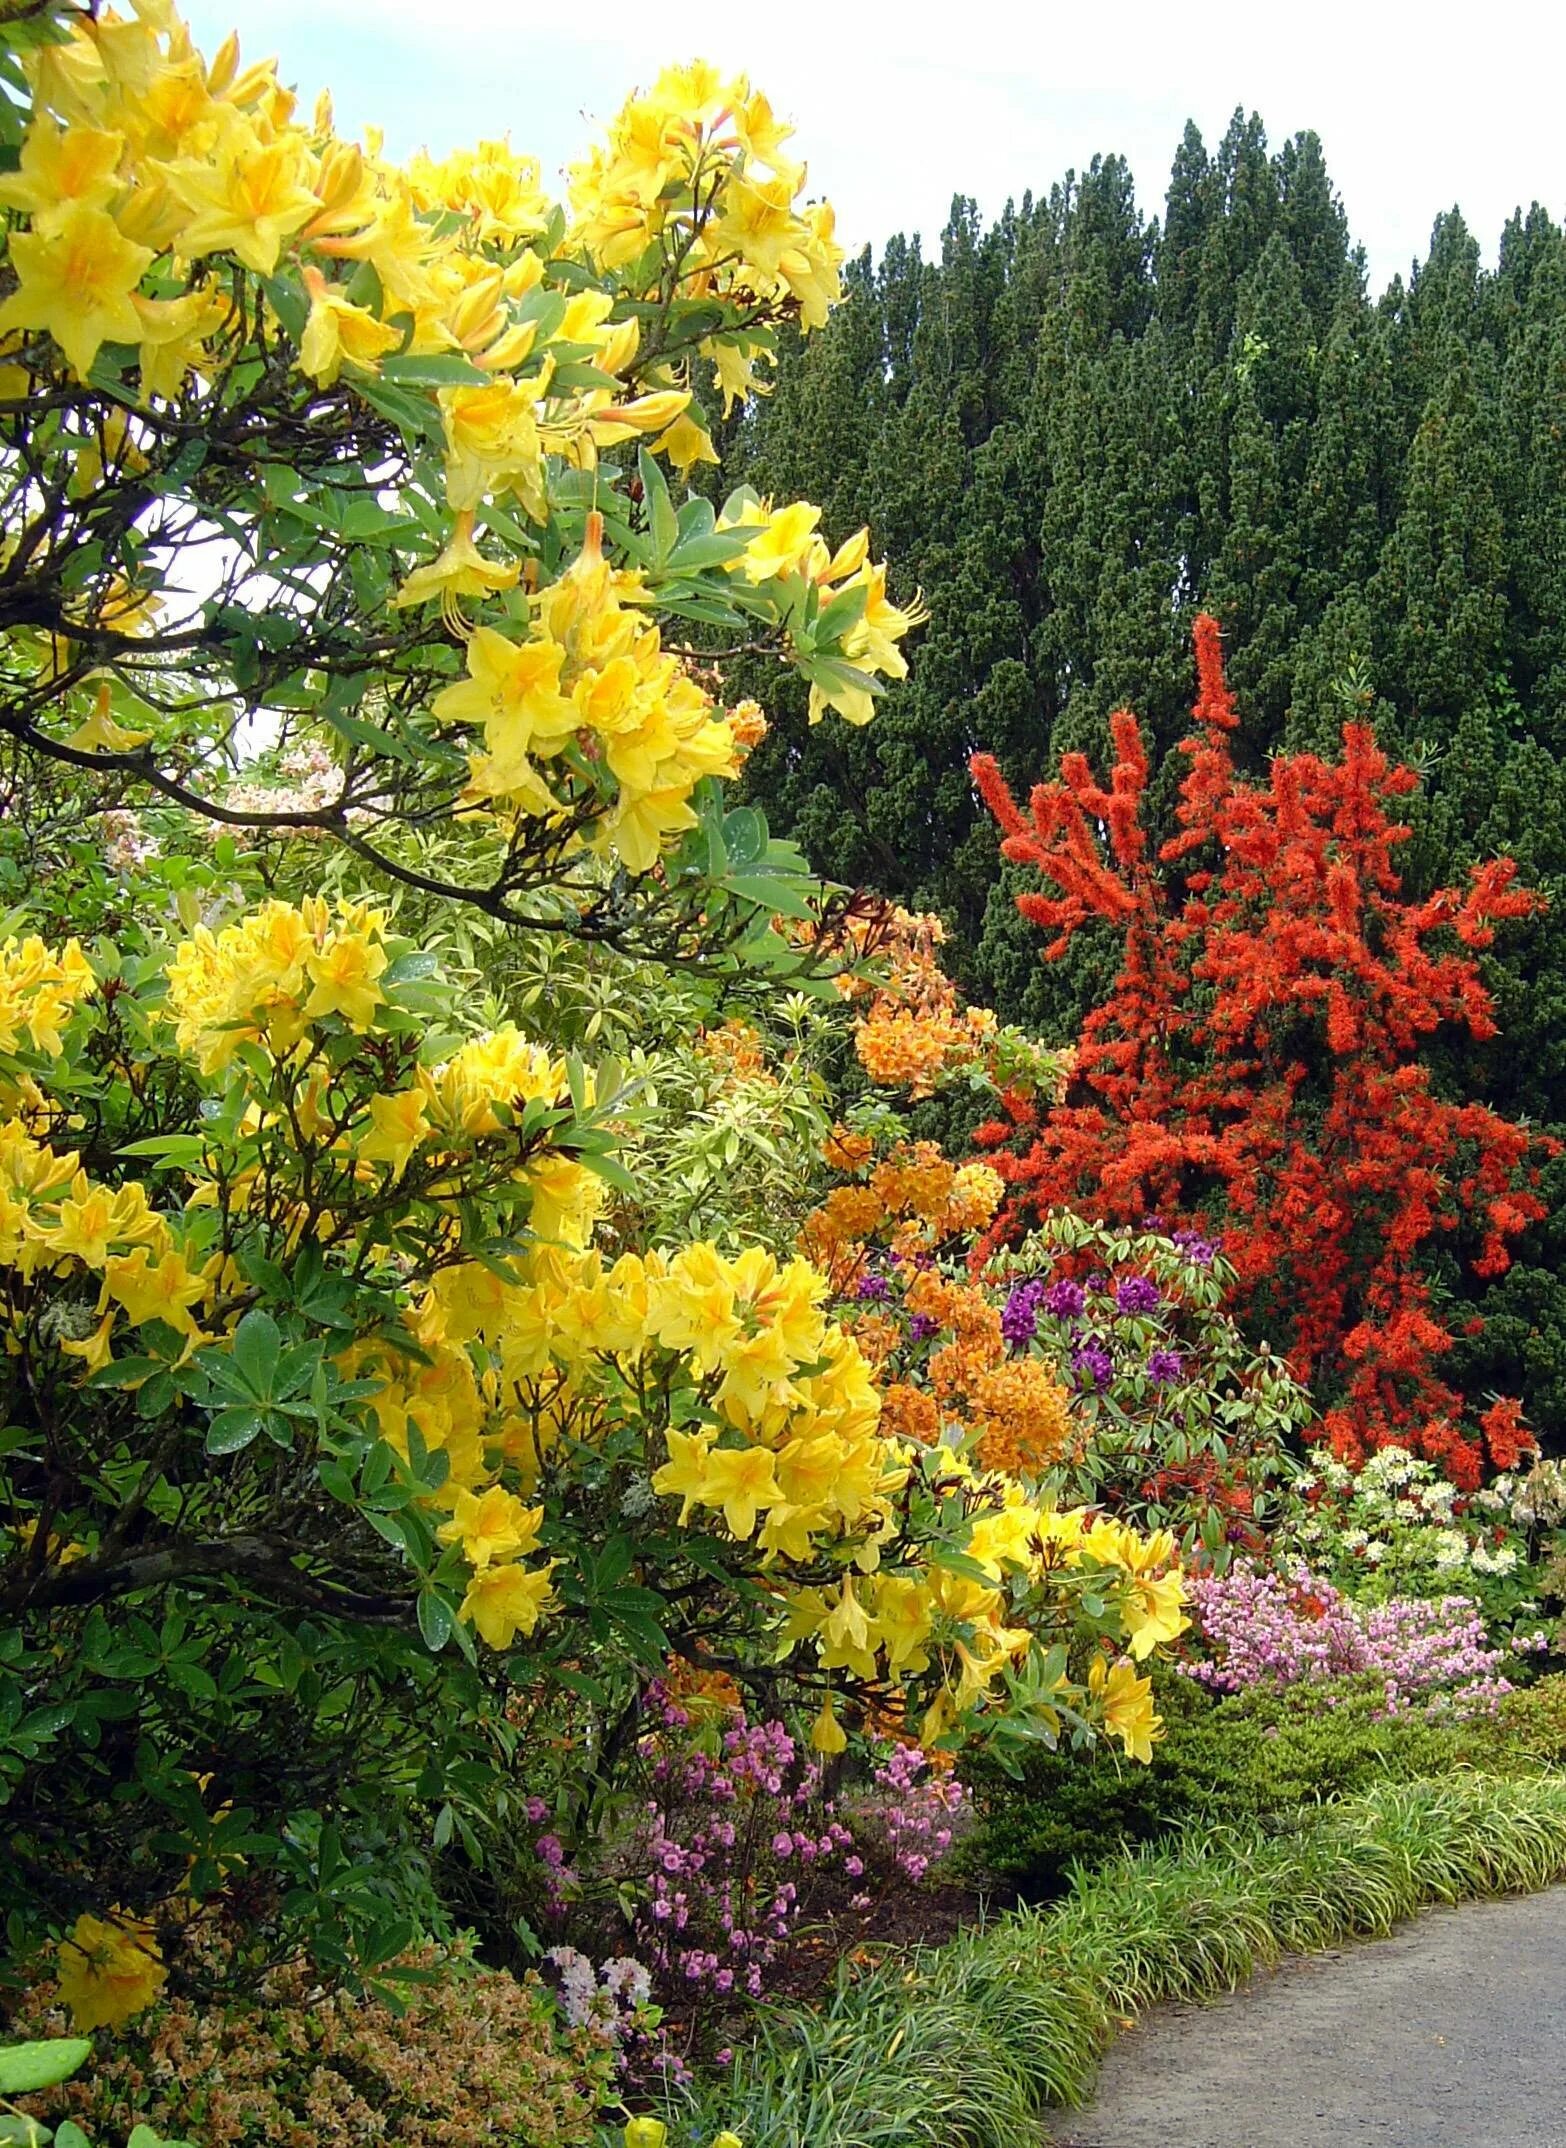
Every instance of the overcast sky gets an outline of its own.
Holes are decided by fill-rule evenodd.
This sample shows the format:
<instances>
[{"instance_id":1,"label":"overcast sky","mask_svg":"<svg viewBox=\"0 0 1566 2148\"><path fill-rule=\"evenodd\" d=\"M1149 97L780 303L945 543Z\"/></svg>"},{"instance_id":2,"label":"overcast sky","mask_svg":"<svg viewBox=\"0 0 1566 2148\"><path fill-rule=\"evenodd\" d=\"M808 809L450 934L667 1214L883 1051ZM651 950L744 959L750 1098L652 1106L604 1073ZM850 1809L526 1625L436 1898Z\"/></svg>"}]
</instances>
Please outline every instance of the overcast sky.
<instances>
[{"instance_id":1,"label":"overcast sky","mask_svg":"<svg viewBox=\"0 0 1566 2148\"><path fill-rule=\"evenodd\" d=\"M954 191L975 195L985 216L1105 151L1130 159L1145 209L1158 212L1183 123L1194 117L1211 147L1237 104L1259 112L1274 146L1304 127L1318 132L1376 288L1424 252L1434 215L1459 203L1489 257L1511 210L1539 199L1559 218L1566 209L1566 143L1560 112L1566 66L1566 16L1556 0L1492 0L1485 8L1379 0L1179 4L1179 0L1103 0L1068 10L1026 0L970 0L958 5L821 0L685 11L617 0L543 10L508 0L184 0L204 49L237 25L249 56L279 55L283 76L309 95L330 86L343 130L380 123L394 155L424 145L436 152L504 132L554 174L580 151L593 125L667 60L700 55L746 71L794 121L811 188L837 205L840 236L853 247L903 229L938 234Z\"/></svg>"}]
</instances>

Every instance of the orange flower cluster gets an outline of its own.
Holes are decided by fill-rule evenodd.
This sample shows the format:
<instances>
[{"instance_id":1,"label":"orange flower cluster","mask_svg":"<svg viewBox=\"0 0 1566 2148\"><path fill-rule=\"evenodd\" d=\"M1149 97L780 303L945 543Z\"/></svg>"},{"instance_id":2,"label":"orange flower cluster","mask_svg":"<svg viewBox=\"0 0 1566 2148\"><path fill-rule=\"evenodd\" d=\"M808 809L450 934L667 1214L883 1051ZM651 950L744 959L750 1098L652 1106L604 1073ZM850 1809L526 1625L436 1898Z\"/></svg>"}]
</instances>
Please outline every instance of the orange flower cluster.
<instances>
[{"instance_id":1,"label":"orange flower cluster","mask_svg":"<svg viewBox=\"0 0 1566 2148\"><path fill-rule=\"evenodd\" d=\"M930 1095L944 1075L973 1062L996 1030L995 1016L988 1009L960 1008L956 987L942 970L937 952L945 933L938 917L895 910L882 951L889 962L886 977L875 987L860 979L839 980L846 997L859 998L872 993L868 1007L855 1026L855 1050L866 1073L880 1086L906 1089L913 1099Z\"/></svg>"},{"instance_id":2,"label":"orange flower cluster","mask_svg":"<svg viewBox=\"0 0 1566 2148\"><path fill-rule=\"evenodd\" d=\"M985 1230L996 1213L1004 1188L1000 1175L988 1163L952 1164L933 1142L901 1143L868 1170L868 1175L835 1188L805 1222L800 1246L840 1286L862 1266L865 1246L875 1240L903 1255L932 1251L960 1235ZM875 1153L871 1138L838 1127L824 1144L824 1157L836 1170L861 1172Z\"/></svg>"},{"instance_id":3,"label":"orange flower cluster","mask_svg":"<svg viewBox=\"0 0 1566 2148\"><path fill-rule=\"evenodd\" d=\"M766 1077L768 1073L762 1037L753 1027L737 1019L728 1021L721 1028L701 1031L696 1038L697 1049L734 1080L753 1080Z\"/></svg>"},{"instance_id":4,"label":"orange flower cluster","mask_svg":"<svg viewBox=\"0 0 1566 2148\"><path fill-rule=\"evenodd\" d=\"M1075 1436L1067 1395L1052 1370L1038 1359L1008 1357L998 1309L980 1287L925 1270L915 1272L904 1294L909 1313L952 1337L929 1358L928 1375L933 1395L948 1417L970 1424L977 1432L977 1454L984 1467L1025 1475L1036 1474L1070 1450Z\"/></svg>"}]
</instances>

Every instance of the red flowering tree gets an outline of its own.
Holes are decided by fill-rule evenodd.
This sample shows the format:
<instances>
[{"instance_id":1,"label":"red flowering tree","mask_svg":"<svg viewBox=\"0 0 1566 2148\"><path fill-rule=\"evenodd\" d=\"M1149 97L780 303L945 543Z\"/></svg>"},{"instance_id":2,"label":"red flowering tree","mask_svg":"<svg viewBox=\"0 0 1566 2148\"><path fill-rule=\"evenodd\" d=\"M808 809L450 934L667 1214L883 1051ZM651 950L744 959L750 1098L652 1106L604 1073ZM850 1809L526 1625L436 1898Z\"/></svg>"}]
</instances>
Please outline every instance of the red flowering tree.
<instances>
[{"instance_id":1,"label":"red flowering tree","mask_svg":"<svg viewBox=\"0 0 1566 2148\"><path fill-rule=\"evenodd\" d=\"M1414 901L1403 894L1395 854L1410 832L1394 815L1418 779L1383 756L1368 726L1345 725L1341 758L1278 756L1262 779L1238 771L1232 749L1237 717L1223 674L1218 623L1204 614L1194 628L1200 689L1173 837L1155 850L1144 823L1148 763L1136 718L1123 710L1110 720L1116 759L1106 787L1077 753L1020 810L992 757L976 756L971 771L1004 833L1004 855L1036 868L1047 889L1018 896L1021 914L1050 931L1052 960L1090 920L1107 921L1125 940L1114 988L1084 1024L1071 1090L1060 1107L1008 1096L1005 1119L980 1130L1010 1188L993 1236L1004 1241L1054 1206L1127 1222L1151 1213L1222 1232L1248 1318L1323 1396L1334 1446L1349 1461L1396 1439L1440 1462L1462 1486L1477 1484L1485 1460L1508 1467L1529 1442L1515 1403L1495 1404L1475 1428L1439 1366L1451 1340L1432 1306L1430 1259L1443 1234L1453 1234L1481 1277L1506 1269L1509 1242L1539 1216L1536 1137L1482 1105L1439 1096L1421 1054L1440 1031L1482 1040L1496 1031L1475 957L1500 923L1535 907L1506 858L1476 867L1469 884Z\"/></svg>"}]
</instances>

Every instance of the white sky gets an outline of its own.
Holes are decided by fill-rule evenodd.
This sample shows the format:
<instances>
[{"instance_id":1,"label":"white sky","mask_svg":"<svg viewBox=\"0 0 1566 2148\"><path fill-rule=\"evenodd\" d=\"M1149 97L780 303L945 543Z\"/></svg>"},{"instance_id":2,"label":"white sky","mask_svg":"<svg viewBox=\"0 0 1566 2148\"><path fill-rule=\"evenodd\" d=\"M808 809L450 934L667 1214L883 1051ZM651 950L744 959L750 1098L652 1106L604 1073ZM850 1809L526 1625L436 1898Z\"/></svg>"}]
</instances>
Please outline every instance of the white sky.
<instances>
[{"instance_id":1,"label":"white sky","mask_svg":"<svg viewBox=\"0 0 1566 2148\"><path fill-rule=\"evenodd\" d=\"M852 246L918 228L933 242L955 190L976 196L986 217L1100 152L1118 151L1132 162L1145 211L1160 212L1171 159L1188 116L1213 148L1237 103L1260 113L1274 148L1298 129L1316 130L1377 288L1424 250L1434 215L1457 202L1489 257L1510 211L1539 199L1559 218L1566 210L1566 147L1560 114L1566 68L1566 16L1556 0L1493 0L1484 8L1382 1L1112 0L1054 8L1025 1L805 0L689 11L611 0L541 10L514 0L183 0L204 49L237 26L251 58L277 53L283 76L309 95L330 86L344 131L379 122L395 155L425 144L436 152L505 132L554 175L628 90L669 60L700 55L748 73L798 126L795 150L810 163L810 190L835 202L841 238Z\"/></svg>"}]
</instances>

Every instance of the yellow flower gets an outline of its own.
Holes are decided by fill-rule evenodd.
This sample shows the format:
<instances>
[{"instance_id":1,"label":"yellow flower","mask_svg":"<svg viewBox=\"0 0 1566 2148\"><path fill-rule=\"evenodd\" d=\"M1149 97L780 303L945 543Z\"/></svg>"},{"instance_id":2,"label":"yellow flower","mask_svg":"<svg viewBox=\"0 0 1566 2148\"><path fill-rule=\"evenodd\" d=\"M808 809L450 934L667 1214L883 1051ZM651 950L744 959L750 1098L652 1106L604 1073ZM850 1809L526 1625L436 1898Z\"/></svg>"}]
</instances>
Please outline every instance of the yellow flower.
<instances>
[{"instance_id":1,"label":"yellow flower","mask_svg":"<svg viewBox=\"0 0 1566 2148\"><path fill-rule=\"evenodd\" d=\"M630 2120L624 2129L623 2148L664 2148L667 2141L667 2127L662 2121L648 2116Z\"/></svg>"},{"instance_id":2,"label":"yellow flower","mask_svg":"<svg viewBox=\"0 0 1566 2148\"><path fill-rule=\"evenodd\" d=\"M189 1309L207 1294L206 1280L190 1271L180 1253L170 1250L155 1265L146 1246L137 1246L129 1255L109 1258L104 1264L103 1303L111 1299L120 1305L134 1326L160 1319L184 1334L195 1328Z\"/></svg>"},{"instance_id":3,"label":"yellow flower","mask_svg":"<svg viewBox=\"0 0 1566 2148\"><path fill-rule=\"evenodd\" d=\"M481 1573L492 1564L500 1564L535 1549L543 1516L543 1507L528 1509L514 1495L496 1484L479 1495L462 1489L456 1495L452 1518L436 1532L442 1544L458 1543L474 1571Z\"/></svg>"},{"instance_id":4,"label":"yellow flower","mask_svg":"<svg viewBox=\"0 0 1566 2148\"><path fill-rule=\"evenodd\" d=\"M314 987L302 1011L310 1019L337 1014L357 1030L370 1028L376 1009L385 1001L376 981L388 965L384 950L365 937L351 932L333 933L324 948L311 950L305 957L305 967Z\"/></svg>"},{"instance_id":5,"label":"yellow flower","mask_svg":"<svg viewBox=\"0 0 1566 2148\"><path fill-rule=\"evenodd\" d=\"M104 1920L86 1913L79 1917L68 1938L58 1943L58 1991L78 2030L87 2031L99 2027L118 2028L153 2003L167 1977L150 1927L115 1910Z\"/></svg>"},{"instance_id":6,"label":"yellow flower","mask_svg":"<svg viewBox=\"0 0 1566 2148\"><path fill-rule=\"evenodd\" d=\"M711 1436L703 1433L688 1434L672 1429L665 1434L670 1458L651 1478L651 1487L659 1496L679 1496L683 1502L679 1519L682 1526L687 1522L692 1507L702 1496L707 1477L707 1464L711 1446Z\"/></svg>"},{"instance_id":7,"label":"yellow flower","mask_svg":"<svg viewBox=\"0 0 1566 2148\"><path fill-rule=\"evenodd\" d=\"M631 874L641 874L651 869L661 855L667 837L698 825L698 817L689 804L691 783L682 781L640 794L624 794L606 825L605 838Z\"/></svg>"},{"instance_id":8,"label":"yellow flower","mask_svg":"<svg viewBox=\"0 0 1566 2148\"><path fill-rule=\"evenodd\" d=\"M393 1182L400 1180L413 1154L430 1133L425 1095L420 1090L411 1090L370 1098L371 1131L356 1140L355 1153L364 1161L390 1164Z\"/></svg>"},{"instance_id":9,"label":"yellow flower","mask_svg":"<svg viewBox=\"0 0 1566 2148\"><path fill-rule=\"evenodd\" d=\"M439 396L446 442L446 487L448 503L455 509L477 508L490 493L515 491L535 522L548 519L543 486L543 457L532 391L511 379L483 385L443 390Z\"/></svg>"},{"instance_id":10,"label":"yellow flower","mask_svg":"<svg viewBox=\"0 0 1566 2148\"><path fill-rule=\"evenodd\" d=\"M551 756L561 748L578 727L577 711L558 689L565 650L550 639L514 643L491 627L479 627L469 638L466 654L468 678L444 689L432 702L432 714L442 723L481 724L491 758L486 785L492 793L522 787L531 772L530 755Z\"/></svg>"},{"instance_id":11,"label":"yellow flower","mask_svg":"<svg viewBox=\"0 0 1566 2148\"><path fill-rule=\"evenodd\" d=\"M519 1631L525 1636L532 1634L541 1616L551 1607L552 1593L549 1577L558 1561L551 1561L543 1567L530 1570L514 1564L491 1565L474 1575L459 1609L460 1618L473 1623L484 1640L496 1649L509 1647Z\"/></svg>"},{"instance_id":12,"label":"yellow flower","mask_svg":"<svg viewBox=\"0 0 1566 2148\"><path fill-rule=\"evenodd\" d=\"M754 1533L759 1508L776 1504L782 1496L774 1474L774 1456L765 1447L716 1449L709 1454L699 1496L702 1504L721 1508L733 1537L744 1541Z\"/></svg>"},{"instance_id":13,"label":"yellow flower","mask_svg":"<svg viewBox=\"0 0 1566 2148\"><path fill-rule=\"evenodd\" d=\"M764 516L761 527L740 558L740 564L749 580L757 582L799 571L808 555L821 510L803 501Z\"/></svg>"},{"instance_id":14,"label":"yellow flower","mask_svg":"<svg viewBox=\"0 0 1566 2148\"><path fill-rule=\"evenodd\" d=\"M846 1750L848 1739L837 1718L832 1698L829 1694L823 1701L810 1733L810 1744L815 1751L829 1755Z\"/></svg>"},{"instance_id":15,"label":"yellow flower","mask_svg":"<svg viewBox=\"0 0 1566 2148\"><path fill-rule=\"evenodd\" d=\"M1163 1726L1153 1707L1151 1680L1137 1677L1133 1665L1123 1657L1109 1667L1102 1655L1095 1657L1089 1673L1089 1690L1100 1704L1106 1729L1120 1738L1127 1756L1146 1764L1151 1761L1153 1743Z\"/></svg>"},{"instance_id":16,"label":"yellow flower","mask_svg":"<svg viewBox=\"0 0 1566 2148\"><path fill-rule=\"evenodd\" d=\"M76 202L107 209L121 188L117 174L125 137L80 125L61 130L44 118L30 127L16 173L0 178L0 204L21 210L36 219L57 220L64 206Z\"/></svg>"},{"instance_id":17,"label":"yellow flower","mask_svg":"<svg viewBox=\"0 0 1566 2148\"><path fill-rule=\"evenodd\" d=\"M151 250L126 238L105 210L77 201L51 222L50 229L15 234L10 240L10 257L20 287L0 306L0 332L16 328L45 330L53 337L78 375L85 379L104 341L136 343L142 326L131 296L153 257Z\"/></svg>"},{"instance_id":18,"label":"yellow flower","mask_svg":"<svg viewBox=\"0 0 1566 2148\"><path fill-rule=\"evenodd\" d=\"M717 464L720 458L708 431L687 412L683 413L653 444L653 452L666 455L685 476L697 463Z\"/></svg>"},{"instance_id":19,"label":"yellow flower","mask_svg":"<svg viewBox=\"0 0 1566 2148\"><path fill-rule=\"evenodd\" d=\"M248 122L235 115L228 122L226 136L211 157L181 159L165 167L171 190L190 214L179 235L177 251L189 259L215 252L230 252L257 275L270 275L276 269L283 242L319 211L320 203L304 182L304 147L297 135L264 142Z\"/></svg>"},{"instance_id":20,"label":"yellow flower","mask_svg":"<svg viewBox=\"0 0 1566 2148\"><path fill-rule=\"evenodd\" d=\"M490 562L480 553L473 537L475 511L467 508L456 515L453 535L435 560L413 570L394 595L393 602L398 608L439 598L447 618L461 617L455 601L465 595L488 595L514 588L520 576L520 562Z\"/></svg>"},{"instance_id":21,"label":"yellow flower","mask_svg":"<svg viewBox=\"0 0 1566 2148\"><path fill-rule=\"evenodd\" d=\"M368 371L376 371L381 357L399 348L403 340L399 331L390 327L331 287L318 269L307 265L302 274L312 304L300 344L300 369L323 387L335 383L345 360Z\"/></svg>"},{"instance_id":22,"label":"yellow flower","mask_svg":"<svg viewBox=\"0 0 1566 2148\"><path fill-rule=\"evenodd\" d=\"M1133 1658L1141 1662L1161 1643L1175 1639L1190 1623L1184 1614L1185 1591L1182 1578L1177 1571L1154 1579L1135 1575L1127 1584L1122 1601L1121 1620Z\"/></svg>"}]
</instances>

